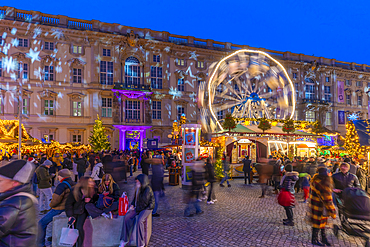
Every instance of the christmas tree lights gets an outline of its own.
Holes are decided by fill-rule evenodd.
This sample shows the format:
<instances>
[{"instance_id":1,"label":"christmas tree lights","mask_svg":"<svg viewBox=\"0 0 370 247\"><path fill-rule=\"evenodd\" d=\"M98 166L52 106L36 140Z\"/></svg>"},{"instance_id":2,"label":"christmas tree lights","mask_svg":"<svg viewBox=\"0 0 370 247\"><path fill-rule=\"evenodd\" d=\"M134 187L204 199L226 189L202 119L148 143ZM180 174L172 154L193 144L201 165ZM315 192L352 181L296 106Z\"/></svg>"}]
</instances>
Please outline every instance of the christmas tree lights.
<instances>
[{"instance_id":1,"label":"christmas tree lights","mask_svg":"<svg viewBox=\"0 0 370 247\"><path fill-rule=\"evenodd\" d=\"M93 127L93 131L91 131L91 136L89 137L89 141L91 145L93 150L96 151L106 150L110 149L111 144L110 143L106 134L105 133L105 126L104 128L102 122L99 118L99 116L97 116L97 118Z\"/></svg>"}]
</instances>

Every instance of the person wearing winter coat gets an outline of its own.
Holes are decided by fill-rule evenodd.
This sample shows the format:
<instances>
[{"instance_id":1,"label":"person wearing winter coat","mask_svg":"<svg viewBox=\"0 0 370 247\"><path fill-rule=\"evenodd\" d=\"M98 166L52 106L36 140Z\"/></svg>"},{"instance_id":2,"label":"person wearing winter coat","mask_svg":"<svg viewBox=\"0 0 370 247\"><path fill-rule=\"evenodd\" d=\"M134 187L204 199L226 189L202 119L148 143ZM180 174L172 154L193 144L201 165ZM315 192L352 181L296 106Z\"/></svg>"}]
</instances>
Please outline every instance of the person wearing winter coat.
<instances>
[{"instance_id":1,"label":"person wearing winter coat","mask_svg":"<svg viewBox=\"0 0 370 247\"><path fill-rule=\"evenodd\" d=\"M45 213L50 210L49 204L52 198L51 179L56 175L54 174L49 174L49 169L52 165L51 161L46 159L43 164L39 166L36 170L36 173L38 181L38 186L40 193L40 209L41 213Z\"/></svg>"},{"instance_id":2,"label":"person wearing winter coat","mask_svg":"<svg viewBox=\"0 0 370 247\"><path fill-rule=\"evenodd\" d=\"M145 161L149 158L149 157L147 153L148 152L144 152L142 155L141 159L141 163L142 173L147 175L148 177L149 173L149 168L150 164Z\"/></svg>"},{"instance_id":3,"label":"person wearing winter coat","mask_svg":"<svg viewBox=\"0 0 370 247\"><path fill-rule=\"evenodd\" d=\"M280 184L280 188L285 190L291 193L293 198L294 198L295 190L295 184L298 180L298 172L293 171L293 166L289 164L285 166L285 174L282 178ZM290 205L292 206L284 206L285 212L286 210L287 219L282 220L284 225L293 226L294 226L293 211L294 205Z\"/></svg>"},{"instance_id":4,"label":"person wearing winter coat","mask_svg":"<svg viewBox=\"0 0 370 247\"><path fill-rule=\"evenodd\" d=\"M52 196L52 199L49 205L52 209L39 221L39 227L38 242L37 240L38 246L45 246L46 229L49 223L52 222L54 217L60 214L65 211L65 205L66 201L71 189L75 184L71 178L71 172L67 169L63 169L58 172L58 180L61 182L57 186Z\"/></svg>"},{"instance_id":5,"label":"person wearing winter coat","mask_svg":"<svg viewBox=\"0 0 370 247\"><path fill-rule=\"evenodd\" d=\"M226 180L228 187L232 187L231 186L229 182L229 178L228 174L230 169L229 158L230 157L228 157L224 154L222 159L223 165L223 174L224 176L221 181L220 184L221 187L226 187L223 184Z\"/></svg>"},{"instance_id":6,"label":"person wearing winter coat","mask_svg":"<svg viewBox=\"0 0 370 247\"><path fill-rule=\"evenodd\" d=\"M103 165L98 157L94 160L95 164L92 171L91 177L95 182L97 186L101 183L102 178L99 177L99 173L100 175L102 170L103 174L104 172Z\"/></svg>"},{"instance_id":7,"label":"person wearing winter coat","mask_svg":"<svg viewBox=\"0 0 370 247\"><path fill-rule=\"evenodd\" d=\"M245 183L243 184L247 184L247 178L250 186L251 184L252 179L251 176L251 165L252 161L249 158L249 156L245 156L245 157L242 162L243 162L243 166L244 178Z\"/></svg>"},{"instance_id":8,"label":"person wearing winter coat","mask_svg":"<svg viewBox=\"0 0 370 247\"><path fill-rule=\"evenodd\" d=\"M155 199L155 206L153 210L152 215L154 217L158 217L161 215L157 213L157 212L160 195L163 193L163 190L162 190L164 186L163 182L164 176L164 172L163 165L159 164L152 166L152 175L151 184Z\"/></svg>"},{"instance_id":9,"label":"person wearing winter coat","mask_svg":"<svg viewBox=\"0 0 370 247\"><path fill-rule=\"evenodd\" d=\"M135 178L136 183L136 187L134 197L129 210L125 216L124 225L122 229L120 247L124 247L128 244L133 228L135 224L135 219L138 215L137 223L138 227L139 234L138 232L137 246L145 246L146 244L144 238L144 222L151 213L154 208L155 204L155 200L154 195L152 189L149 184L148 176L144 174L140 174Z\"/></svg>"},{"instance_id":10,"label":"person wearing winter coat","mask_svg":"<svg viewBox=\"0 0 370 247\"><path fill-rule=\"evenodd\" d=\"M217 180L216 179L214 167L211 161L211 158L208 157L206 163L206 172L207 182L209 182L209 190L207 200L207 204L214 204L217 200L215 196L214 189L214 184Z\"/></svg>"},{"instance_id":11,"label":"person wearing winter coat","mask_svg":"<svg viewBox=\"0 0 370 247\"><path fill-rule=\"evenodd\" d=\"M332 195L333 189L332 180L329 175L329 171L324 167L320 167L318 170L318 174L315 174L311 180L310 187L311 192L310 197L309 209L310 221L312 225L312 237L311 242L313 245L324 246L331 246L327 239L325 229L326 224L329 217L336 218L336 210L333 201ZM321 229L321 241L320 243L318 235ZM324 207L328 214L329 215L324 215Z\"/></svg>"},{"instance_id":12,"label":"person wearing winter coat","mask_svg":"<svg viewBox=\"0 0 370 247\"><path fill-rule=\"evenodd\" d=\"M105 174L102 179L97 192L92 198L92 202L98 202L98 204L92 203L88 203L85 207L91 217L95 218L99 216L102 216L108 219L114 218L112 212L118 210L119 201L120 195L120 190L119 186L115 182L110 174ZM99 200L104 200L104 197L108 197L110 201L105 201L111 204L110 205L104 206L99 205Z\"/></svg>"},{"instance_id":13,"label":"person wearing winter coat","mask_svg":"<svg viewBox=\"0 0 370 247\"><path fill-rule=\"evenodd\" d=\"M357 176L349 172L351 166L347 163L343 162L340 166L340 172L337 173L332 175L332 178L334 183L334 187L333 191L340 197L342 192L345 188L352 187L360 187L360 184L358 179Z\"/></svg>"},{"instance_id":14,"label":"person wearing winter coat","mask_svg":"<svg viewBox=\"0 0 370 247\"><path fill-rule=\"evenodd\" d=\"M31 194L30 181L34 171L34 165L31 163L24 160L17 160L0 167L0 246L9 247L27 247L36 246L37 230L37 199Z\"/></svg>"},{"instance_id":15,"label":"person wearing winter coat","mask_svg":"<svg viewBox=\"0 0 370 247\"><path fill-rule=\"evenodd\" d=\"M87 161L82 155L81 153L79 156L80 157L76 159L75 162L77 165L78 178L80 179L85 174L87 166Z\"/></svg>"},{"instance_id":16,"label":"person wearing winter coat","mask_svg":"<svg viewBox=\"0 0 370 247\"><path fill-rule=\"evenodd\" d=\"M199 160L199 161L194 162L192 170L192 185L191 189L188 203L186 209L185 207L184 216L187 217L191 217L194 215L190 213L191 208L192 204L195 208L196 212L197 215L203 213L199 205L198 197L199 193L203 186L204 182L204 174L205 170L204 166L204 162Z\"/></svg>"},{"instance_id":17,"label":"person wearing winter coat","mask_svg":"<svg viewBox=\"0 0 370 247\"><path fill-rule=\"evenodd\" d=\"M69 221L79 232L79 236L77 240L76 247L82 247L84 239L84 232L83 227L88 214L87 210L85 208L86 204L91 201L95 193L95 184L92 178L86 177L81 177L77 184L73 187L67 198L65 205L65 211Z\"/></svg>"},{"instance_id":18,"label":"person wearing winter coat","mask_svg":"<svg viewBox=\"0 0 370 247\"><path fill-rule=\"evenodd\" d=\"M365 169L361 168L363 167L359 165L357 167L356 175L359 181L360 187L361 189L366 191L366 173Z\"/></svg>"},{"instance_id":19,"label":"person wearing winter coat","mask_svg":"<svg viewBox=\"0 0 370 247\"><path fill-rule=\"evenodd\" d=\"M68 156L67 154L63 154L63 161L61 165L62 167L62 169L66 169L73 170L73 164L71 160Z\"/></svg>"}]
</instances>

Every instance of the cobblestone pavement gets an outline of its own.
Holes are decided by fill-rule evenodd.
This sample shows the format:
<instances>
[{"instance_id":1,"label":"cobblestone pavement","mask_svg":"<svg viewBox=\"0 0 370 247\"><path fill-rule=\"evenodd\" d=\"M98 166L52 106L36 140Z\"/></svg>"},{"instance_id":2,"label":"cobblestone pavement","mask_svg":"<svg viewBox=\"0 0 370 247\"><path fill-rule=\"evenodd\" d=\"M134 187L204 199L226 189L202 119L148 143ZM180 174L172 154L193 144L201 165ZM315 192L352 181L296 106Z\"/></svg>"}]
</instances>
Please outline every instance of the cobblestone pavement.
<instances>
[{"instance_id":1,"label":"cobblestone pavement","mask_svg":"<svg viewBox=\"0 0 370 247\"><path fill-rule=\"evenodd\" d=\"M153 228L149 246L285 246L311 246L311 227L303 220L307 209L307 204L299 203L294 210L295 226L291 227L282 225L282 219L286 217L284 209L276 203L276 195L270 195L262 199L258 198L261 192L260 186L249 186L244 184L242 179L235 179L231 182L232 188L215 186L217 202L213 205L207 205L203 200L200 204L204 214L188 218L183 217L185 205L183 201L183 196L186 192L178 186L168 186L168 176L165 180L166 198L161 198L158 211L161 217L153 218ZM339 238L335 237L331 229L327 230L329 242L334 246L364 246L364 242L361 238L349 236L340 231ZM128 193L129 199L133 197L134 178L129 178L129 184L120 184L121 189ZM302 197L302 192L296 195L298 202ZM49 226L47 235L51 234L51 227ZM330 222L338 224L337 220Z\"/></svg>"}]
</instances>

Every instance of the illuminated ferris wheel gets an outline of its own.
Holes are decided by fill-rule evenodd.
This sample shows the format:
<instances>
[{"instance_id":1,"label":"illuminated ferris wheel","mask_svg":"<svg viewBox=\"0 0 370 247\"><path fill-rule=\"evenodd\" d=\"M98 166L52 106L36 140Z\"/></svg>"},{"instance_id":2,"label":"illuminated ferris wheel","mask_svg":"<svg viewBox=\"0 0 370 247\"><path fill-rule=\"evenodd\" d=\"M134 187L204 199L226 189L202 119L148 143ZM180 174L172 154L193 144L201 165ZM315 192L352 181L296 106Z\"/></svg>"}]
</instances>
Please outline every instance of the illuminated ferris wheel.
<instances>
[{"instance_id":1,"label":"illuminated ferris wheel","mask_svg":"<svg viewBox=\"0 0 370 247\"><path fill-rule=\"evenodd\" d=\"M201 119L203 127L211 131L218 131L223 130L222 125L223 119L227 113L231 113L234 118L250 118L255 119L263 117L274 119L284 119L293 117L295 108L295 93L293 84L288 74L283 66L275 59L265 52L245 49L236 52L211 65L209 69L209 78L207 82L200 85L199 90L198 101L201 113Z\"/></svg>"}]
</instances>

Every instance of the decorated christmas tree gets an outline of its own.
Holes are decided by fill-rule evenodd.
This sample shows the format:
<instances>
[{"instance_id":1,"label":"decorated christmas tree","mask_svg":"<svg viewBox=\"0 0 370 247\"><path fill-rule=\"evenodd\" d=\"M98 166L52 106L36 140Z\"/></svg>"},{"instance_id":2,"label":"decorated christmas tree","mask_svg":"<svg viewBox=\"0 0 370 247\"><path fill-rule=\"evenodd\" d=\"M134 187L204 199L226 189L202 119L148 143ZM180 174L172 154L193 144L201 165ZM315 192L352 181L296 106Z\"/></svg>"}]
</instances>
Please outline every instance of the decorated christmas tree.
<instances>
[{"instance_id":1,"label":"decorated christmas tree","mask_svg":"<svg viewBox=\"0 0 370 247\"><path fill-rule=\"evenodd\" d=\"M344 147L350 155L356 155L356 156L365 152L365 147L361 147L360 143L359 142L359 137L355 129L355 126L352 121L350 121L346 123L346 133Z\"/></svg>"},{"instance_id":2,"label":"decorated christmas tree","mask_svg":"<svg viewBox=\"0 0 370 247\"><path fill-rule=\"evenodd\" d=\"M316 123L315 121L312 127L312 132L316 134L319 134L324 132L324 130L320 121L316 121Z\"/></svg>"},{"instance_id":3,"label":"decorated christmas tree","mask_svg":"<svg viewBox=\"0 0 370 247\"><path fill-rule=\"evenodd\" d=\"M214 165L215 173L216 177L221 178L224 176L223 173L223 163L222 159L223 153L225 149L223 148L217 148L216 159L216 161Z\"/></svg>"},{"instance_id":4,"label":"decorated christmas tree","mask_svg":"<svg viewBox=\"0 0 370 247\"><path fill-rule=\"evenodd\" d=\"M295 127L294 122L292 119L289 119L285 120L285 121L282 127L282 131L289 134L289 133L293 133L295 131Z\"/></svg>"},{"instance_id":5,"label":"decorated christmas tree","mask_svg":"<svg viewBox=\"0 0 370 247\"><path fill-rule=\"evenodd\" d=\"M271 129L271 125L269 121L265 118L267 117L262 117L264 118L259 119L259 123L258 128L262 130L263 132L263 133L267 130Z\"/></svg>"},{"instance_id":6,"label":"decorated christmas tree","mask_svg":"<svg viewBox=\"0 0 370 247\"><path fill-rule=\"evenodd\" d=\"M228 129L230 133L231 129L232 129L236 128L236 124L235 120L232 116L231 114L226 114L225 121L223 123L223 127L224 129Z\"/></svg>"},{"instance_id":7,"label":"decorated christmas tree","mask_svg":"<svg viewBox=\"0 0 370 247\"><path fill-rule=\"evenodd\" d=\"M91 136L89 137L89 141L94 151L98 151L110 149L110 147L111 145L105 132L105 127L103 127L103 123L102 122L99 118L99 115L97 115L97 118L93 127L93 131L91 131Z\"/></svg>"}]
</instances>

